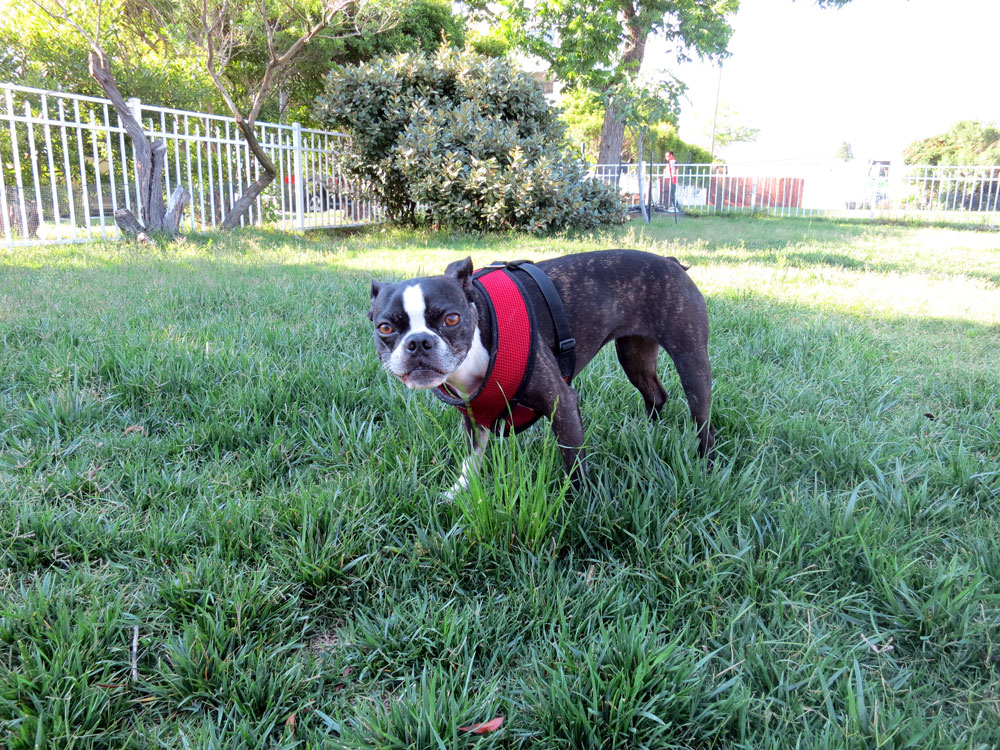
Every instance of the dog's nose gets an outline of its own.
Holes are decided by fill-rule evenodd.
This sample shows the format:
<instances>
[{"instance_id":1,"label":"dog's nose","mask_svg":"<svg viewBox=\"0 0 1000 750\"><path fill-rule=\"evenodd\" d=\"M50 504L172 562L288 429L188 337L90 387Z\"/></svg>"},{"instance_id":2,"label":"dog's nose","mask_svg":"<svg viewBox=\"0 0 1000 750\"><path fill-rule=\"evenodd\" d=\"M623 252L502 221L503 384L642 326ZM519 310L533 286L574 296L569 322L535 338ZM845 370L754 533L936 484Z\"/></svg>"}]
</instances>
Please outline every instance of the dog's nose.
<instances>
[{"instance_id":1,"label":"dog's nose","mask_svg":"<svg viewBox=\"0 0 1000 750\"><path fill-rule=\"evenodd\" d=\"M407 339L406 346L407 351L412 352L416 352L421 349L424 351L430 351L434 346L434 338L429 334L422 333L412 335Z\"/></svg>"}]
</instances>

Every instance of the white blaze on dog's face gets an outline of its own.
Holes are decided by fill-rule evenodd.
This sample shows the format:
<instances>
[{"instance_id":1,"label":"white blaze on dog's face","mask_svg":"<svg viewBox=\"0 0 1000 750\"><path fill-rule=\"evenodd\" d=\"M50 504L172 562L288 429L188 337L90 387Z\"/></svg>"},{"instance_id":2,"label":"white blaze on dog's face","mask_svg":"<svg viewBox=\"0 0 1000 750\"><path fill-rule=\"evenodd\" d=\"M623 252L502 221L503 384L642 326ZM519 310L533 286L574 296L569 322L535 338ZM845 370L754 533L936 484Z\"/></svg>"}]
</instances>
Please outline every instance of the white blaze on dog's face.
<instances>
[{"instance_id":1,"label":"white blaze on dog's face","mask_svg":"<svg viewBox=\"0 0 1000 750\"><path fill-rule=\"evenodd\" d=\"M428 277L391 284L372 283L372 305L369 316L374 324L376 349L384 366L410 388L431 388L439 386L463 364L472 346L477 322L475 308L471 301L471 259L450 264L444 276Z\"/></svg>"}]
</instances>

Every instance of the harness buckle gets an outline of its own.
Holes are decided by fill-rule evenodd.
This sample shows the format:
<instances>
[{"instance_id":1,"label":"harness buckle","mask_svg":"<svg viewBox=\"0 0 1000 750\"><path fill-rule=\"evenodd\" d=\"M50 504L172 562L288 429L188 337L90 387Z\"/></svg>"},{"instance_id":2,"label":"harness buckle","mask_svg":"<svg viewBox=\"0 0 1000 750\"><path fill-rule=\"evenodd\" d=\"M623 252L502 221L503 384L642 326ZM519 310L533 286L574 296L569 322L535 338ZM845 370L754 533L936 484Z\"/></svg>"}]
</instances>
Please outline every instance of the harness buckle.
<instances>
[{"instance_id":1,"label":"harness buckle","mask_svg":"<svg viewBox=\"0 0 1000 750\"><path fill-rule=\"evenodd\" d=\"M561 340L558 345L558 350L559 354L563 354L575 348L576 342L575 338L571 337L566 339Z\"/></svg>"}]
</instances>

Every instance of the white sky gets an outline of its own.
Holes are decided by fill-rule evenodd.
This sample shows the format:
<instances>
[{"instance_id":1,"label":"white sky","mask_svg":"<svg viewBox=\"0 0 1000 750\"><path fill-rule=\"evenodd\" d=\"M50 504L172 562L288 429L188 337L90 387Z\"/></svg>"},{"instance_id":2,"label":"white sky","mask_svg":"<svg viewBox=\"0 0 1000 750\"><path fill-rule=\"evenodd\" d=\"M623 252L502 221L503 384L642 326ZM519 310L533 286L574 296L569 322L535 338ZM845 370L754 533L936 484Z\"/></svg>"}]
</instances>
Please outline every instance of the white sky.
<instances>
[{"instance_id":1,"label":"white sky","mask_svg":"<svg viewBox=\"0 0 1000 750\"><path fill-rule=\"evenodd\" d=\"M734 122L762 130L755 144L735 144L720 154L730 161L829 160L844 139L852 145L855 158L898 159L903 148L915 139L942 133L958 120L1000 121L1000 1L989 0L856 0L841 9L818 9L811 0L743 0L734 21L729 58L723 63L720 102L735 112ZM662 69L674 73L689 86L680 121L681 137L707 148L719 74L717 66L697 62L679 66L660 40L648 46L644 70Z\"/></svg>"}]
</instances>

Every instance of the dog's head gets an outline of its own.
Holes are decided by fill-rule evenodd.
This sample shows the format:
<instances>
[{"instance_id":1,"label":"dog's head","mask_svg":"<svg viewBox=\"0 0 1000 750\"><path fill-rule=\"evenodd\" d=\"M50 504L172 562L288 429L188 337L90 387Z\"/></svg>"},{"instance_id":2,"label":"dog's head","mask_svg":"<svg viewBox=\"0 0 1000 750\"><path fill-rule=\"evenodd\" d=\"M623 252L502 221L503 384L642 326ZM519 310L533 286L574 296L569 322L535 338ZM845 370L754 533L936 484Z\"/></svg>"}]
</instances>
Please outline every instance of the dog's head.
<instances>
[{"instance_id":1,"label":"dog's head","mask_svg":"<svg viewBox=\"0 0 1000 750\"><path fill-rule=\"evenodd\" d=\"M410 388L432 388L441 385L464 361L472 345L477 323L471 275L473 270L471 257L449 264L444 275L413 279L396 283L372 282L369 318L373 323L376 349L384 366Z\"/></svg>"}]
</instances>

